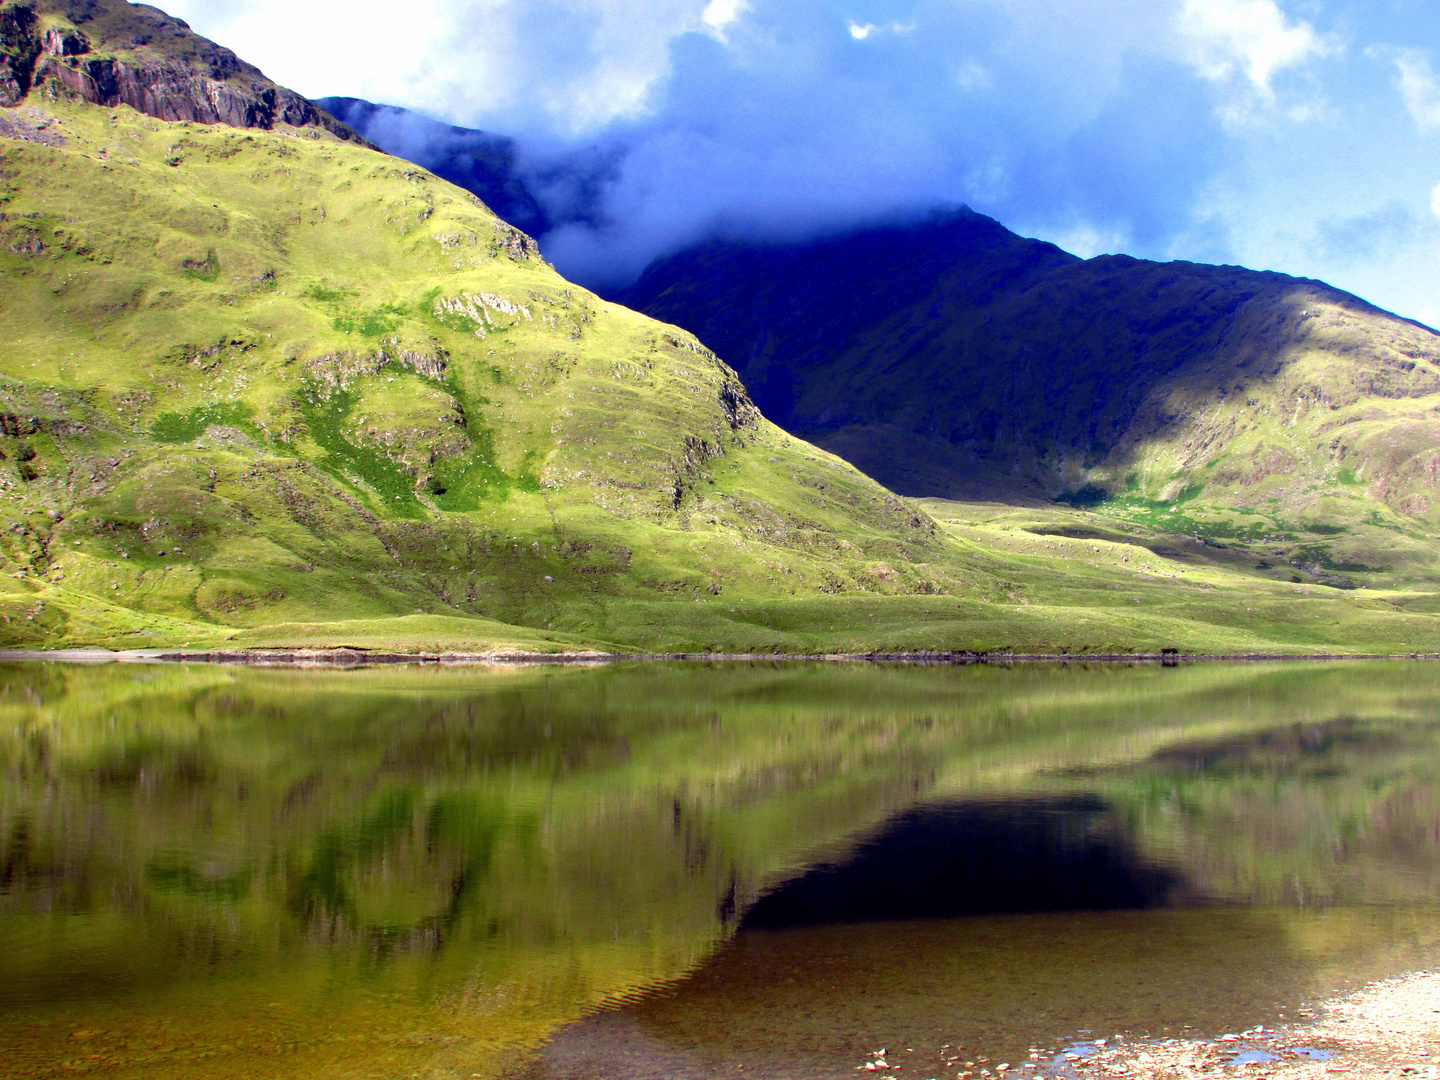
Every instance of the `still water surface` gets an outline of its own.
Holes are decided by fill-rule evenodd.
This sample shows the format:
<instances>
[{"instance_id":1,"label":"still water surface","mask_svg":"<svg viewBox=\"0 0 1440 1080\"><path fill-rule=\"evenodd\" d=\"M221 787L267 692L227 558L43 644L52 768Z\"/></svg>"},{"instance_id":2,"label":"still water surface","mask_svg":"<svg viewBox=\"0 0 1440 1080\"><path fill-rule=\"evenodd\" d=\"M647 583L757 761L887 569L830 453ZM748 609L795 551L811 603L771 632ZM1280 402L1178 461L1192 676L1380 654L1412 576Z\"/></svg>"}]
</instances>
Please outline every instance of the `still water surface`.
<instances>
[{"instance_id":1,"label":"still water surface","mask_svg":"<svg viewBox=\"0 0 1440 1080\"><path fill-rule=\"evenodd\" d=\"M848 1077L869 1052L887 1046L903 1077L942 1077L940 1047L963 1045L965 1058L1014 1061L1082 1034L1217 1033L1274 1021L1315 1000L1373 978L1440 964L1440 669L1429 663L969 668L792 665L319 671L42 665L0 667L0 1076L449 1078Z\"/></svg>"}]
</instances>

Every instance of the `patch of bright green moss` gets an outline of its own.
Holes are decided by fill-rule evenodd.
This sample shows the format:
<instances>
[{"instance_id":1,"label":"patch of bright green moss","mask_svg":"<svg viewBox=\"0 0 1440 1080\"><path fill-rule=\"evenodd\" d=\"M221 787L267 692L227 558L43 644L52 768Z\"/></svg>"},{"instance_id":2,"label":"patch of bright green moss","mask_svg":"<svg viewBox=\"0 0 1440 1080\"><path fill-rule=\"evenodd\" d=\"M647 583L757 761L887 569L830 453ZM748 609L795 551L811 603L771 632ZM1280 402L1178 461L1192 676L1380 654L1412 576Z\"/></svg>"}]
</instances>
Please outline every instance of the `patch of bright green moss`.
<instances>
[{"instance_id":1,"label":"patch of bright green moss","mask_svg":"<svg viewBox=\"0 0 1440 1080\"><path fill-rule=\"evenodd\" d=\"M368 485L381 500L386 513L402 517L421 517L422 508L415 494L413 478L377 448L355 445L346 438L347 420L355 405L355 393L338 389L323 397L312 385L302 397L301 411L311 436L327 453L315 463L320 467L348 481L359 480Z\"/></svg>"},{"instance_id":2,"label":"patch of bright green moss","mask_svg":"<svg viewBox=\"0 0 1440 1080\"><path fill-rule=\"evenodd\" d=\"M1100 506L1110 501L1112 497L1111 493L1103 487L1093 484L1088 484L1075 491L1063 493L1056 497L1055 501L1078 509L1088 509Z\"/></svg>"},{"instance_id":3,"label":"patch of bright green moss","mask_svg":"<svg viewBox=\"0 0 1440 1080\"><path fill-rule=\"evenodd\" d=\"M253 412L249 406L240 402L228 402L195 407L187 411L162 413L151 425L150 434L158 441L166 443L179 443L192 441L201 436L206 429L213 425L230 425L235 426L247 424Z\"/></svg>"},{"instance_id":4,"label":"patch of bright green moss","mask_svg":"<svg viewBox=\"0 0 1440 1080\"><path fill-rule=\"evenodd\" d=\"M182 269L186 277L195 280L212 283L218 279L220 271L220 265L214 248L208 250L205 260L185 260L182 264Z\"/></svg>"},{"instance_id":5,"label":"patch of bright green moss","mask_svg":"<svg viewBox=\"0 0 1440 1080\"><path fill-rule=\"evenodd\" d=\"M306 289L303 295L324 303L338 303L357 294L355 290L342 288L333 288L323 284L315 284Z\"/></svg>"},{"instance_id":6,"label":"patch of bright green moss","mask_svg":"<svg viewBox=\"0 0 1440 1080\"><path fill-rule=\"evenodd\" d=\"M395 334L402 325L406 311L404 307L396 305L384 305L371 311L354 314L337 315L332 321L332 329L345 333L356 333L368 338L380 338Z\"/></svg>"}]
</instances>

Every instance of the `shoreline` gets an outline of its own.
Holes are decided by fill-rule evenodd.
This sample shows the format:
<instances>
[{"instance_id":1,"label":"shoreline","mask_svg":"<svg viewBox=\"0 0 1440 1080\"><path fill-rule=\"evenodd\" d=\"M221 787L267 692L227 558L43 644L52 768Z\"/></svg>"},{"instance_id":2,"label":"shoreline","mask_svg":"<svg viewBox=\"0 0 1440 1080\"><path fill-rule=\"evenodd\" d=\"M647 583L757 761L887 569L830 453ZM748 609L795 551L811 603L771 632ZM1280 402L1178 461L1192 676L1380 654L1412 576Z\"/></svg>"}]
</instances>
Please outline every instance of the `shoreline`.
<instances>
[{"instance_id":1,"label":"shoreline","mask_svg":"<svg viewBox=\"0 0 1440 1080\"><path fill-rule=\"evenodd\" d=\"M809 663L879 663L948 666L1087 663L1176 665L1186 663L1314 661L1323 662L1354 660L1440 660L1440 653L1245 653L1239 654L1133 653L868 652L860 653L740 653L694 652L642 653L565 652L553 653L509 652L482 653L382 651L350 646L325 648L272 646L249 649L201 650L166 649L112 650L93 648L41 650L0 650L0 663L56 662L63 663L197 663L238 666L358 667L407 665L493 666L602 665L626 662Z\"/></svg>"},{"instance_id":2,"label":"shoreline","mask_svg":"<svg viewBox=\"0 0 1440 1080\"><path fill-rule=\"evenodd\" d=\"M1346 1075L1382 1080L1431 1080L1440 1075L1440 971L1422 971L1377 982L1303 1010L1306 1019L1275 1029L1259 1028L1209 1039L1101 1040L1039 1066L1034 1060L1026 1071L1032 1077L1058 1080L1091 1076L1130 1080L1194 1080L1204 1077L1273 1077L1279 1080L1309 1080Z\"/></svg>"}]
</instances>

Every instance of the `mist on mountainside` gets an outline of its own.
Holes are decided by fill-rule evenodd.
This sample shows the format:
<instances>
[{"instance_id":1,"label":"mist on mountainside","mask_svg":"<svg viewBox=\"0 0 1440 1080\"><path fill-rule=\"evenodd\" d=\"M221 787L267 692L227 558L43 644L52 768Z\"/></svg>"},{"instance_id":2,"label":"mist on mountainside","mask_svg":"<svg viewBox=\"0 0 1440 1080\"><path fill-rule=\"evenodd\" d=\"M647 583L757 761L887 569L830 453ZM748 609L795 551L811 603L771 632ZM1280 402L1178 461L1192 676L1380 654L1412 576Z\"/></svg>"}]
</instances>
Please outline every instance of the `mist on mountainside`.
<instances>
[{"instance_id":1,"label":"mist on mountainside","mask_svg":"<svg viewBox=\"0 0 1440 1080\"><path fill-rule=\"evenodd\" d=\"M947 5L916 10L905 25L837 19L830 5L759 0L718 30L684 33L669 42L664 66L634 107L610 116L545 117L559 92L551 88L535 17L515 15L528 33L498 67L534 61L538 81L530 93L477 101L460 91L426 104L442 115L512 138L515 156L510 168L544 210L545 253L567 277L603 291L628 285L652 259L714 235L735 239L807 239L845 228L921 216L936 207L970 204L1024 229L1047 228L1049 236L1085 232L1093 245L1156 255L1185 232L1187 253L1218 261L1229 254L1224 237L1191 234L1190 209L1208 181L1232 159L1209 85L1172 56L1147 55L1163 14L1137 14L1117 36L1094 11L1052 9L1040 33L1024 13L982 15ZM405 122L392 110L367 123L345 111L377 144L444 174L455 133L435 121ZM567 56L567 70L598 58ZM395 87L407 105L425 100ZM1016 32L1033 47L1012 48ZM585 28L567 24L569 42Z\"/></svg>"},{"instance_id":2,"label":"mist on mountainside","mask_svg":"<svg viewBox=\"0 0 1440 1080\"><path fill-rule=\"evenodd\" d=\"M451 125L400 107L338 96L317 98L316 104L387 152L413 162L477 195L500 217L543 243L548 256L563 272L607 297L622 298L650 265L694 242L729 240L801 244L874 226L902 227L957 209L923 203L830 216L820 210L771 218L766 215L706 213L698 207L661 215L661 225L616 216L613 207L632 178L627 172L631 148L623 143L597 144L579 150L541 144L508 135ZM576 243L608 254L572 264ZM679 194L648 186L647 198L660 204Z\"/></svg>"},{"instance_id":3,"label":"mist on mountainside","mask_svg":"<svg viewBox=\"0 0 1440 1080\"><path fill-rule=\"evenodd\" d=\"M421 165L438 176L478 195L497 216L538 239L567 224L601 230L606 224L603 208L604 187L617 179L622 155L597 149L549 153L528 151L513 137L450 125L408 110L349 97L325 97L315 103L352 129L369 133L369 140L394 155Z\"/></svg>"}]
</instances>

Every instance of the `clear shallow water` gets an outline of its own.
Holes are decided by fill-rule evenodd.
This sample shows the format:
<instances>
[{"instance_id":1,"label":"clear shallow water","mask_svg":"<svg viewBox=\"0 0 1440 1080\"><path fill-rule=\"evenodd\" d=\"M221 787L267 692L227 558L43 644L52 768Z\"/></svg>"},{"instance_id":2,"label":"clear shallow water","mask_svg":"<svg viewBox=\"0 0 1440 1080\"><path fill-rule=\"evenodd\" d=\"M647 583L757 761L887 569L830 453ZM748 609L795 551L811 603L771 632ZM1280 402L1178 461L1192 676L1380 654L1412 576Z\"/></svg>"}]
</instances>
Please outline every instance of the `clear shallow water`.
<instances>
[{"instance_id":1,"label":"clear shallow water","mask_svg":"<svg viewBox=\"0 0 1440 1080\"><path fill-rule=\"evenodd\" d=\"M1161 1034L1245 1029L1366 980L1440 962L1440 669L1422 662L1274 666L965 668L705 665L561 670L389 669L342 672L36 665L0 668L0 1076L269 1077L667 1077L852 1075L868 1051L887 1047L902 1076L941 1077L945 1043L999 1063L1091 1033Z\"/></svg>"}]
</instances>

